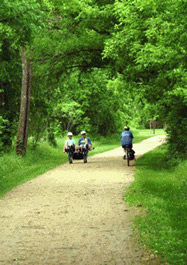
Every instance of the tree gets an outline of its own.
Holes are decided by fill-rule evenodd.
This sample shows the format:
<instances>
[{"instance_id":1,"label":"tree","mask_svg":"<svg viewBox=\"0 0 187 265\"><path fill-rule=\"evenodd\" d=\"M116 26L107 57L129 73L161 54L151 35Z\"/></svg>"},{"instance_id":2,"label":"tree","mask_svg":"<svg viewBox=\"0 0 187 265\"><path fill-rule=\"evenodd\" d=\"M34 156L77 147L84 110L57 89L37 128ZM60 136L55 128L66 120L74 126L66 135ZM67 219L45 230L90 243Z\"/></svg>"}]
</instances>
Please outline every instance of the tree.
<instances>
[{"instance_id":1,"label":"tree","mask_svg":"<svg viewBox=\"0 0 187 265\"><path fill-rule=\"evenodd\" d=\"M19 121L17 137L16 146L16 153L19 155L24 156L26 153L27 144L28 136L28 126L29 120L30 100L31 93L32 75L32 70L31 61L27 59L26 50L25 46L24 48L23 46L21 56L22 54L22 80L21 99L20 114Z\"/></svg>"},{"instance_id":2,"label":"tree","mask_svg":"<svg viewBox=\"0 0 187 265\"><path fill-rule=\"evenodd\" d=\"M108 1L104 4L99 1L73 1L53 2L53 7L49 19L50 23L39 35L35 37L34 42L33 54L34 74L33 80L35 89L33 92L33 97L40 98L42 104L46 101L47 117L51 124L51 120L59 120L62 130L67 129L67 125L69 118L68 111L61 112L73 102L77 104L78 108L76 108L77 117L81 116L78 123L78 118L73 119L72 129L73 127L77 132L81 126L92 127L96 120L102 123L106 116L100 117L101 110L97 111L99 106L96 106L94 110L95 97L101 94L103 98L107 93L107 78L100 83L105 82L105 86L94 89L93 79L94 73L99 84L99 74L106 75L107 60L102 59L102 53L104 49L104 41L108 36L112 27L112 20L107 20L112 17L110 10L113 1ZM106 90L106 94L102 95L104 90ZM91 91L97 89L97 93ZM83 98L82 94L84 94L84 101L80 98ZM96 69L103 69L103 72L98 70ZM108 131L108 128L101 131ZM42 81L37 82L36 80L41 80L42 77ZM90 126L87 125L90 121ZM97 129L99 132L102 129ZM45 93L45 99L43 96Z\"/></svg>"},{"instance_id":3,"label":"tree","mask_svg":"<svg viewBox=\"0 0 187 265\"><path fill-rule=\"evenodd\" d=\"M3 105L3 118L7 118L9 122L7 126L4 126L4 130L3 134L9 135L8 137L9 141L6 141L5 143L10 145L11 141L11 137L14 133L12 126L14 120L17 120L19 105L16 105L18 95L19 87L21 83L21 65L19 55L21 49L22 51L22 74L23 72L22 81L22 91L20 120L19 119L18 137L16 147L17 154L25 155L28 131L29 107L31 83L31 69L30 62L26 57L25 46L31 45L34 33L37 29L38 25L41 23L42 15L39 4L34 0L27 1L27 3L19 0L14 1L10 0L11 1L3 1L0 13L1 18L0 21L0 33L2 36L2 41L0 44L2 48L1 52L2 62L2 67L3 71L1 77L2 90L0 91L3 95L2 101ZM13 77L15 73L15 78Z\"/></svg>"},{"instance_id":4,"label":"tree","mask_svg":"<svg viewBox=\"0 0 187 265\"><path fill-rule=\"evenodd\" d=\"M141 93L142 99L146 99L149 104L155 104L160 105L160 111L159 116L164 118L169 128L169 143L172 144L172 153L185 153L186 138L182 137L184 128L186 121L184 111L186 104L184 100L185 94L185 70L186 66L185 51L185 28L186 24L185 13L185 4L183 0L176 1L172 0L158 0L144 1L140 0L136 1L124 0L122 1L116 1L114 5L114 13L117 20L112 36L106 41L105 52L105 57L112 59L116 71L121 73L124 77L124 82L132 84L136 89L137 93ZM175 134L176 128L173 125L173 118L178 128L178 134ZM172 113L178 116L172 117L171 114ZM179 124L177 120L184 121ZM170 137L174 134L177 137Z\"/></svg>"},{"instance_id":5,"label":"tree","mask_svg":"<svg viewBox=\"0 0 187 265\"><path fill-rule=\"evenodd\" d=\"M30 58L29 52L32 48L32 61L33 69L31 105L29 119L30 128L29 135L33 137L35 146L39 139L51 134L53 140L56 133L62 134L66 129L71 129L76 133L84 127L93 132L105 135L114 132L123 125L127 123L135 127L139 126L148 127L150 119L164 120L168 127L170 145L174 153L186 144L186 140L181 134L186 123L184 111L186 106L185 95L185 70L186 66L185 53L185 6L184 1L164 0L139 0L135 1L125 0L119 1L107 0L103 1L97 0L66 0L62 1L50 0L30 0L26 2L19 0L3 1L0 13L0 45L1 69L0 78L1 90L1 138L4 145L8 144L8 139L14 136L19 114L19 101L21 82L21 69L20 52L22 47L27 47L27 62ZM173 121L180 120L178 134L175 133ZM24 107L26 114L20 116L20 124L28 115L28 108ZM25 133L20 139L28 138ZM25 128L27 121L21 128ZM10 137L5 138L10 132Z\"/></svg>"}]
</instances>

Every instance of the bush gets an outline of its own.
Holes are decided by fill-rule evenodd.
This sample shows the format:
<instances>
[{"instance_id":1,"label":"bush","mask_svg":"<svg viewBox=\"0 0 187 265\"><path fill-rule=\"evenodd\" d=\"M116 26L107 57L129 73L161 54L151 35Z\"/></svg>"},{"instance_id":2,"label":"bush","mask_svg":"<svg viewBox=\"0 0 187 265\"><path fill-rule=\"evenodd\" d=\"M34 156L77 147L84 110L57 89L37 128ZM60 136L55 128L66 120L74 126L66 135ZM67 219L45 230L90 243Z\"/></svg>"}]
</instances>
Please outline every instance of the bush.
<instances>
[{"instance_id":1,"label":"bush","mask_svg":"<svg viewBox=\"0 0 187 265\"><path fill-rule=\"evenodd\" d=\"M0 116L0 152L6 152L9 148L10 150L10 148L12 144L11 135L10 124L8 120L3 118L4 117Z\"/></svg>"},{"instance_id":2,"label":"bush","mask_svg":"<svg viewBox=\"0 0 187 265\"><path fill-rule=\"evenodd\" d=\"M179 158L183 158L186 156L187 152L187 136L186 131L187 125L186 106L182 99L178 97L175 98L173 98L172 105L169 107L171 108L167 118L168 130L167 128L168 138L168 147L169 153L172 157Z\"/></svg>"}]
</instances>

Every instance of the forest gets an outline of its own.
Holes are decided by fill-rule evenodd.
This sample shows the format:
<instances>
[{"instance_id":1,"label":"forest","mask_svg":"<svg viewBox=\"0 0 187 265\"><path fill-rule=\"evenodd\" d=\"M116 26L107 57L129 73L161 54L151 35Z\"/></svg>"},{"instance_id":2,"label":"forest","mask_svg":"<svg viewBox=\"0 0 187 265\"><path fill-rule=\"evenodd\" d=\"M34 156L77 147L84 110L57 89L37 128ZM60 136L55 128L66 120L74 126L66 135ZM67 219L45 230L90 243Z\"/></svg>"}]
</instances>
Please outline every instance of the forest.
<instances>
[{"instance_id":1,"label":"forest","mask_svg":"<svg viewBox=\"0 0 187 265\"><path fill-rule=\"evenodd\" d=\"M184 240L186 229L185 221L186 203L186 177L187 129L186 50L186 16L187 4L184 0L28 0L0 0L0 198L14 187L42 174L48 170L67 162L67 154L63 154L63 145L67 132L71 131L77 141L82 130L86 131L96 146L91 155L114 149L120 145L120 133L127 124L134 133L134 144L153 136L148 129L156 130L156 134L167 138L166 143L137 160L135 180L124 197L123 203L127 202L142 211L135 224L139 231L140 238L144 244L170 264L179 265L186 265L186 248ZM75 164L77 170L74 179L70 176L74 168L66 166L57 169L59 176L54 174L50 179L48 189L50 196L45 194L41 201L41 209L37 210L37 217L32 213L35 222L42 212L43 202L56 196L56 202L64 195L64 182L70 180L61 175L65 174L73 180L76 188L81 186L84 172L87 188L92 190L91 199L95 198L93 190L97 186L90 188L92 178L101 181L98 187L102 190L108 176L112 191L118 180L118 175L122 174L119 185L126 177L130 179L123 160L109 155L107 162L105 156L92 163L84 165L79 163ZM15 221L11 217L21 212L15 222L17 232L17 220L26 218L22 215L22 208L26 211L30 208L25 206L18 210L22 202L30 197L39 205L37 195L47 187L49 177L35 191L35 184L30 183L28 196L20 194L20 204L13 207L14 212L2 215L11 219L4 230L14 231L7 226ZM71 197L72 188L70 188L67 195L68 200L65 205L73 198L73 207L79 201L78 197ZM85 191L80 189L80 197L83 196L86 210L90 202ZM106 200L101 197L101 204L110 197L111 201L107 209L111 208L113 198L110 193ZM12 193L9 203L17 200L18 193ZM2 201L5 206L2 210L7 211L7 200ZM11 255L13 247L9 245L9 254ZM1 218L1 226L7 223ZM63 194L58 194L60 185ZM24 246L26 253L30 249ZM33 231L39 226L32 226ZM114 174L113 179L107 175ZM100 209L95 202L96 210ZM128 214L129 208L123 211ZM58 215L62 199L59 203ZM52 213L56 203L51 208ZM4 238L9 240L5 233ZM47 257L45 252L42 257ZM105 173L105 179L101 179ZM28 258L34 258L33 254ZM88 175L89 169L92 174ZM134 169L134 164L130 169Z\"/></svg>"},{"instance_id":2,"label":"forest","mask_svg":"<svg viewBox=\"0 0 187 265\"><path fill-rule=\"evenodd\" d=\"M185 134L185 129L187 124L186 113L186 56L185 49L186 31L185 11L186 3L182 0L134 0L66 0L62 1L58 0L2 0L0 14L0 146L1 152L7 152L14 143L16 147L16 153L22 156L26 154L27 138L32 139L34 148L43 139L48 139L51 144L56 145L55 137L71 131L75 134L79 133L82 128L90 133L105 136L120 131L126 123L135 128L148 128L151 120L157 120L157 127L167 128L169 149L171 154L175 156L184 156L187 140Z\"/></svg>"}]
</instances>

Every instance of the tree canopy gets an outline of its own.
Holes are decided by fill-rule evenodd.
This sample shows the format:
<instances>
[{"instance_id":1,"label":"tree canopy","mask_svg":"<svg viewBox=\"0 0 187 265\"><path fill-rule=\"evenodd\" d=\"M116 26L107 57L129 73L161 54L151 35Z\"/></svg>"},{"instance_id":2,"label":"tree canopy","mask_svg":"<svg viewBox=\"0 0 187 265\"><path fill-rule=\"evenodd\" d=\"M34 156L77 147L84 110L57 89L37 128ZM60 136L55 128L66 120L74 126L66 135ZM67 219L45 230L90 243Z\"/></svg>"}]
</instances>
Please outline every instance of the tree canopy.
<instances>
[{"instance_id":1,"label":"tree canopy","mask_svg":"<svg viewBox=\"0 0 187 265\"><path fill-rule=\"evenodd\" d=\"M186 113L186 53L185 46L186 34L185 30L186 24L185 16L186 4L184 0L135 0L63 0L30 0L26 2L22 0L3 0L0 10L0 147L3 151L12 145L12 139L16 136L20 109L20 104L22 76L21 49L25 46L27 57L31 62L33 70L29 122L29 136L33 137L35 145L42 137L47 137L54 140L55 135L60 135L71 129L76 134L83 128L90 132L105 135L116 132L127 124L137 127L148 127L150 120L158 120L161 126L166 125L169 135L169 147L173 154L186 152L185 148L187 140L184 132L187 124Z\"/></svg>"}]
</instances>

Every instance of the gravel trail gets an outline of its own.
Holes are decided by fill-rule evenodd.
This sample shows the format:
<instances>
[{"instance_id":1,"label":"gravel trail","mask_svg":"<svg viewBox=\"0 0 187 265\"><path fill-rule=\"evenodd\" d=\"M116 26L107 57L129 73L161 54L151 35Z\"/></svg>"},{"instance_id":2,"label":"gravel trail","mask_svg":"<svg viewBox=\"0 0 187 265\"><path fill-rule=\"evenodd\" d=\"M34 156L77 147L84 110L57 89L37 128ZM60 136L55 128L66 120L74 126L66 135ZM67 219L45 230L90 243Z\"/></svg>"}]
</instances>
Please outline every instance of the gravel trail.
<instances>
[{"instance_id":1,"label":"gravel trail","mask_svg":"<svg viewBox=\"0 0 187 265\"><path fill-rule=\"evenodd\" d=\"M67 163L60 166L24 184L17 187L5 195L0 202L0 265L111 265L125 265L140 264L145 265L160 264L157 257L149 253L144 249L137 246L135 240L132 236L131 221L134 216L139 212L135 207L129 207L124 203L123 198L125 191L134 179L133 176L135 169L133 160L130 167L126 167L126 161L122 159L122 149L118 148L92 157L88 157L88 162L86 165L81 161L75 161L71 166ZM166 136L157 136L134 145L137 157L155 148L164 142Z\"/></svg>"}]
</instances>

